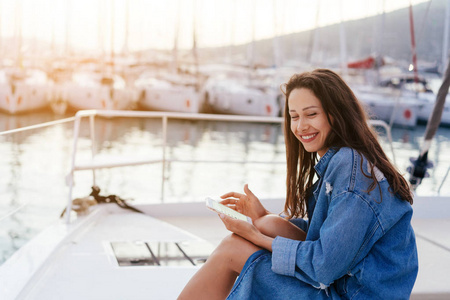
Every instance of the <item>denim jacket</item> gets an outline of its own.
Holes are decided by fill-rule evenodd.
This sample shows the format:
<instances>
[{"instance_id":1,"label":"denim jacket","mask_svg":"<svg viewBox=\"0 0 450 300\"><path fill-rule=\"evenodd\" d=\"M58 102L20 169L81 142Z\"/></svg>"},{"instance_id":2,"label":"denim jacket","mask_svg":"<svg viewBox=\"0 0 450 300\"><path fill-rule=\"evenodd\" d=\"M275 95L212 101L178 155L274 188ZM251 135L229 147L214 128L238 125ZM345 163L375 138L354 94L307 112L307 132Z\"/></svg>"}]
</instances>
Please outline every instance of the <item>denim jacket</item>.
<instances>
[{"instance_id":1,"label":"denim jacket","mask_svg":"<svg viewBox=\"0 0 450 300\"><path fill-rule=\"evenodd\" d=\"M276 273L293 277L315 287L321 292L333 298L356 299L409 299L418 271L418 259L414 232L411 226L412 208L408 202L400 199L389 191L389 185L385 177L378 169L374 169L380 187L376 186L374 190L368 193L369 185L373 182L372 178L368 178L362 173L371 174L367 160L351 148L330 149L319 161L315 167L318 177L313 194L309 199L307 207L308 221L299 219L292 222L302 225L307 232L306 241L299 241L278 237L272 242L272 270Z\"/></svg>"}]
</instances>

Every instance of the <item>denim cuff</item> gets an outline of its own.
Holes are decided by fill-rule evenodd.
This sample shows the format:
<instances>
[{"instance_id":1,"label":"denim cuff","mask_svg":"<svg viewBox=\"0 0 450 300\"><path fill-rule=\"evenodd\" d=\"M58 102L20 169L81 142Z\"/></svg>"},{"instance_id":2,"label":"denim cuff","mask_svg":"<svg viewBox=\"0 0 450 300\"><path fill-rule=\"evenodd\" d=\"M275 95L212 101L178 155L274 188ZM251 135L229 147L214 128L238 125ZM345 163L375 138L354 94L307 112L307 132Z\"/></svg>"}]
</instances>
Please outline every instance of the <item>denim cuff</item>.
<instances>
[{"instance_id":1,"label":"denim cuff","mask_svg":"<svg viewBox=\"0 0 450 300\"><path fill-rule=\"evenodd\" d=\"M296 263L296 259L297 249L301 241L294 240L281 237L277 236L272 243L272 271L280 275L295 276Z\"/></svg>"}]
</instances>

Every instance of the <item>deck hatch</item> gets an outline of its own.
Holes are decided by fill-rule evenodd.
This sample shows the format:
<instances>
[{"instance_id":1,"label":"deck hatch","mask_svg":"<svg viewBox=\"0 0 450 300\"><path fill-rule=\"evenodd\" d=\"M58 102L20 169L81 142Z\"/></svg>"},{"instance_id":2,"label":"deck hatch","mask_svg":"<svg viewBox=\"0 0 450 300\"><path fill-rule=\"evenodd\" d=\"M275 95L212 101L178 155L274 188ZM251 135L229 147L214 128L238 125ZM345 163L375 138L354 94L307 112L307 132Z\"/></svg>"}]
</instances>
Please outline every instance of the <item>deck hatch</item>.
<instances>
[{"instance_id":1,"label":"deck hatch","mask_svg":"<svg viewBox=\"0 0 450 300\"><path fill-rule=\"evenodd\" d=\"M110 243L113 252L119 266L194 266L205 262L212 250L212 246L208 243L203 241L175 242L165 242L154 241L150 242L140 241L121 241Z\"/></svg>"}]
</instances>

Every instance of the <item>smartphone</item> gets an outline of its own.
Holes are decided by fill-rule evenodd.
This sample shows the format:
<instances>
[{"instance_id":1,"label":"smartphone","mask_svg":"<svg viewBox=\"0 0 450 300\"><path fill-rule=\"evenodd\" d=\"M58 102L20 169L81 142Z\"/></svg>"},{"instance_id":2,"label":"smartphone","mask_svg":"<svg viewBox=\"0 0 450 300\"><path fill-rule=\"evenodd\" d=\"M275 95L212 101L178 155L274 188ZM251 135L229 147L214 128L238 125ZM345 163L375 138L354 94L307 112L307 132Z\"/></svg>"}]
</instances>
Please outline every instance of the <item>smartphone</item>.
<instances>
[{"instance_id":1,"label":"smartphone","mask_svg":"<svg viewBox=\"0 0 450 300\"><path fill-rule=\"evenodd\" d=\"M236 219L242 220L248 222L252 225L252 220L251 218L232 209L222 204L217 201L210 198L206 198L206 205L209 209L218 213L222 213Z\"/></svg>"}]
</instances>

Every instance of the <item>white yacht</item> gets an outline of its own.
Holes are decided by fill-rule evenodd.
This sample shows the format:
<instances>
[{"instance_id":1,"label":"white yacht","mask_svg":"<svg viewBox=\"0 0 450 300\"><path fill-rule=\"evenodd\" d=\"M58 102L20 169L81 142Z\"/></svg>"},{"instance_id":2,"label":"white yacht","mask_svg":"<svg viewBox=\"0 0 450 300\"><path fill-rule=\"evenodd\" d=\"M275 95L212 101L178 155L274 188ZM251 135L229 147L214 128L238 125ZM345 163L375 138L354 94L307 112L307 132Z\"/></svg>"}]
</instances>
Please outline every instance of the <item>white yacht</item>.
<instances>
[{"instance_id":1,"label":"white yacht","mask_svg":"<svg viewBox=\"0 0 450 300\"><path fill-rule=\"evenodd\" d=\"M40 70L34 69L8 68L0 70L0 110L13 114L38 110L48 106L49 82L46 73Z\"/></svg>"},{"instance_id":2,"label":"white yacht","mask_svg":"<svg viewBox=\"0 0 450 300\"><path fill-rule=\"evenodd\" d=\"M366 106L369 112L372 112L373 116L380 119L395 125L410 127L414 127L417 122L426 123L433 110L436 99L436 95L429 86L427 80L422 77L415 78L411 75L397 74L393 74L386 78L380 81L379 86L375 87L369 86L355 86L354 90L356 95ZM450 125L450 95L447 95L447 99L442 113L441 124L448 126Z\"/></svg>"},{"instance_id":3,"label":"white yacht","mask_svg":"<svg viewBox=\"0 0 450 300\"><path fill-rule=\"evenodd\" d=\"M280 103L278 95L274 90L257 87L253 85L244 84L239 80L226 78L220 77L222 78L211 78L205 83L204 90L205 106L214 113L227 114L261 116L269 116L271 117L280 116Z\"/></svg>"},{"instance_id":4,"label":"white yacht","mask_svg":"<svg viewBox=\"0 0 450 300\"><path fill-rule=\"evenodd\" d=\"M181 112L188 113L197 113L201 112L203 103L202 103L198 89L196 80L188 77L181 76L174 74L169 77L161 78L149 73L145 72L136 80L135 85L140 92L139 106L146 110L155 111Z\"/></svg>"},{"instance_id":5,"label":"white yacht","mask_svg":"<svg viewBox=\"0 0 450 300\"><path fill-rule=\"evenodd\" d=\"M120 76L116 74L105 73L101 72L84 71L82 72L75 72L72 76L72 81L66 85L66 89L68 102L70 109L74 110L93 109L117 110L130 109L137 100L137 92L133 89L127 87L124 79Z\"/></svg>"},{"instance_id":6,"label":"white yacht","mask_svg":"<svg viewBox=\"0 0 450 300\"><path fill-rule=\"evenodd\" d=\"M408 127L413 127L417 125L420 104L416 97L411 95L405 95L398 91L391 88L379 87L357 86L353 88L353 90L357 98L361 101L372 118L383 120L391 125L394 125Z\"/></svg>"}]
</instances>

